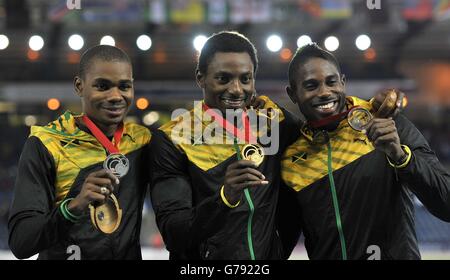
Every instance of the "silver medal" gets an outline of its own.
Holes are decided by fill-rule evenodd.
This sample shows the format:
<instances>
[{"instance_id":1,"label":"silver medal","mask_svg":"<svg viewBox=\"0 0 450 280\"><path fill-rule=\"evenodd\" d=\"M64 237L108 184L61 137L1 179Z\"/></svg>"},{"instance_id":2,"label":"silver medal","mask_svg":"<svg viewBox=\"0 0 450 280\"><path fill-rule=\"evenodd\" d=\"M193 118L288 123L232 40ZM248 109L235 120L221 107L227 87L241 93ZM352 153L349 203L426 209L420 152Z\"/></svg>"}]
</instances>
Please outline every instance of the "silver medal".
<instances>
[{"instance_id":1,"label":"silver medal","mask_svg":"<svg viewBox=\"0 0 450 280\"><path fill-rule=\"evenodd\" d=\"M124 176L128 173L129 167L129 160L123 155L118 153L114 153L107 156L107 157L103 164L103 168L109 170L118 178L120 178Z\"/></svg>"}]
</instances>

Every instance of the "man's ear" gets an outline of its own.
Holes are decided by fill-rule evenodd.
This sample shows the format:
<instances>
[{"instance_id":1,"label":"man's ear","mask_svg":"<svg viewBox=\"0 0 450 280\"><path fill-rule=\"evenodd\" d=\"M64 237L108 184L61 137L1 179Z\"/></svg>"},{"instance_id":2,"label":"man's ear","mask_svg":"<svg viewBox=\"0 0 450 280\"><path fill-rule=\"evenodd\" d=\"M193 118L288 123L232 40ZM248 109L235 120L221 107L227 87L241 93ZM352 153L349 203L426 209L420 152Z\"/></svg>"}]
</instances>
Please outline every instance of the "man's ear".
<instances>
[{"instance_id":1,"label":"man's ear","mask_svg":"<svg viewBox=\"0 0 450 280\"><path fill-rule=\"evenodd\" d=\"M82 97L83 86L83 82L81 78L79 76L75 76L73 82L74 87L76 94L80 97Z\"/></svg>"},{"instance_id":2,"label":"man's ear","mask_svg":"<svg viewBox=\"0 0 450 280\"><path fill-rule=\"evenodd\" d=\"M203 89L205 86L205 77L203 73L202 74L198 68L196 71L196 81L199 87Z\"/></svg>"},{"instance_id":3,"label":"man's ear","mask_svg":"<svg viewBox=\"0 0 450 280\"><path fill-rule=\"evenodd\" d=\"M291 100L294 104L297 104L297 98L295 94L295 92L289 85L287 86L286 87L286 91Z\"/></svg>"},{"instance_id":4,"label":"man's ear","mask_svg":"<svg viewBox=\"0 0 450 280\"><path fill-rule=\"evenodd\" d=\"M343 86L345 86L346 80L347 80L345 74L342 74L341 77L341 82Z\"/></svg>"}]
</instances>

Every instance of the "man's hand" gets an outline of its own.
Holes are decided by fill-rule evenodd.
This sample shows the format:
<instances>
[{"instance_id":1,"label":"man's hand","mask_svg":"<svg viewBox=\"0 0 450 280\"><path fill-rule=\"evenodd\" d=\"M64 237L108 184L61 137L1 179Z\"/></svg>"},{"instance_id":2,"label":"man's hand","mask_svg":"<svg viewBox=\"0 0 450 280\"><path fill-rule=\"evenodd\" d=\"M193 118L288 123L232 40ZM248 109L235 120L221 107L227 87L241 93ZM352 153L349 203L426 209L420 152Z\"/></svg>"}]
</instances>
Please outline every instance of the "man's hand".
<instances>
[{"instance_id":1,"label":"man's hand","mask_svg":"<svg viewBox=\"0 0 450 280\"><path fill-rule=\"evenodd\" d=\"M383 151L387 156L395 162L399 162L405 155L405 153L401 147L399 138L395 123L392 119L374 118L367 124L365 128L365 132L369 140L372 142L376 149Z\"/></svg>"},{"instance_id":2,"label":"man's hand","mask_svg":"<svg viewBox=\"0 0 450 280\"><path fill-rule=\"evenodd\" d=\"M117 187L119 183L119 179L112 174L111 171L103 169L99 171L93 172L88 175L84 182L80 192L74 199L69 202L68 206L68 210L75 215L81 215L87 208L89 204L103 204L114 190L114 187Z\"/></svg>"},{"instance_id":3,"label":"man's hand","mask_svg":"<svg viewBox=\"0 0 450 280\"><path fill-rule=\"evenodd\" d=\"M257 166L254 162L247 160L240 160L229 165L226 171L225 177L224 188L224 194L228 202L233 205L237 203L241 199L242 192L245 188L254 186L265 185L269 183L268 181L264 181L265 177L261 172L257 170Z\"/></svg>"},{"instance_id":4,"label":"man's hand","mask_svg":"<svg viewBox=\"0 0 450 280\"><path fill-rule=\"evenodd\" d=\"M375 95L372 105L375 112L375 116L379 118L387 118L391 117L393 118L397 116L403 109L406 105L406 98L404 93L396 89L388 89L380 92Z\"/></svg>"},{"instance_id":5,"label":"man's hand","mask_svg":"<svg viewBox=\"0 0 450 280\"><path fill-rule=\"evenodd\" d=\"M252 100L250 105L252 108L256 110L257 109L263 109L265 105L265 101L261 98L255 94L254 98Z\"/></svg>"}]
</instances>

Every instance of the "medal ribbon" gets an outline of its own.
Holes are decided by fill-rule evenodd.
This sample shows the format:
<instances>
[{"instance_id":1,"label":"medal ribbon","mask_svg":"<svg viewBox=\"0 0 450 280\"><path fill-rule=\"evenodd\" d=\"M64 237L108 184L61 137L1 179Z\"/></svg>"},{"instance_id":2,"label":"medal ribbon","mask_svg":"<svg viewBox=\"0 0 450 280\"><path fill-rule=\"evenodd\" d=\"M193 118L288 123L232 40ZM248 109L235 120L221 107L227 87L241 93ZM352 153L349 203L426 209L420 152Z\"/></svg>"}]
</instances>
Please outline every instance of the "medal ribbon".
<instances>
[{"instance_id":1,"label":"medal ribbon","mask_svg":"<svg viewBox=\"0 0 450 280\"><path fill-rule=\"evenodd\" d=\"M256 143L256 139L251 133L251 129L249 119L245 111L243 111L242 115L242 121L244 125L244 131L242 131L225 119L218 113L214 110L210 109L203 101L202 106L203 110L208 114L213 117L215 122L216 122L223 128L234 136L242 140L246 143Z\"/></svg>"},{"instance_id":2,"label":"medal ribbon","mask_svg":"<svg viewBox=\"0 0 450 280\"><path fill-rule=\"evenodd\" d=\"M114 134L114 136L115 146L105 135L95 124L88 116L84 115L83 114L82 118L84 122L87 127L91 132L93 135L108 152L110 154L119 153L119 151L118 147L122 137L123 129L123 123L120 124Z\"/></svg>"},{"instance_id":3,"label":"medal ribbon","mask_svg":"<svg viewBox=\"0 0 450 280\"><path fill-rule=\"evenodd\" d=\"M210 108L203 102L203 110L213 117L216 122L234 136L234 147L236 151L237 159L240 160L242 159L240 150L237 142L237 138L243 140L247 143L256 143L255 137L250 133L251 129L249 119L245 111L243 111L242 115L242 121L244 125L244 132L229 122L225 119L219 114L213 110L209 110ZM245 188L244 191L247 202L249 206L249 218L247 222L247 239L251 261L256 259L253 246L252 233L252 222L255 209L254 205L249 192L248 188Z\"/></svg>"}]
</instances>

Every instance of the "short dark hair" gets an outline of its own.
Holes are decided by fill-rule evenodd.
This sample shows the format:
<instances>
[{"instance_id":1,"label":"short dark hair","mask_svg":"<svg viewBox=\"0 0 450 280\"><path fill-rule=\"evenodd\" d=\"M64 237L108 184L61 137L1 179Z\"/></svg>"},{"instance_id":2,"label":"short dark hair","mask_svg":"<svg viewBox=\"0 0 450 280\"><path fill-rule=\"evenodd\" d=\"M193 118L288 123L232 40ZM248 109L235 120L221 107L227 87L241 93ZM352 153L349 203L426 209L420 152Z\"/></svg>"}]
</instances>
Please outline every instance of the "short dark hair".
<instances>
[{"instance_id":1,"label":"short dark hair","mask_svg":"<svg viewBox=\"0 0 450 280\"><path fill-rule=\"evenodd\" d=\"M253 63L254 68L253 68L255 75L257 70L258 64L257 52L255 47L251 41L248 38L241 34L237 32L233 31L222 31L218 33L215 33L208 38L201 51L198 59L197 70L203 73L207 73L207 68L213 57L217 52L223 52L227 53L234 52L239 53L244 52L248 53Z\"/></svg>"},{"instance_id":2,"label":"short dark hair","mask_svg":"<svg viewBox=\"0 0 450 280\"><path fill-rule=\"evenodd\" d=\"M113 61L126 62L131 65L131 61L129 57L123 50L119 48L114 46L104 45L97 45L90 48L83 53L80 60L78 74L80 78L84 79L87 72L92 62L96 59L109 62Z\"/></svg>"},{"instance_id":3,"label":"short dark hair","mask_svg":"<svg viewBox=\"0 0 450 280\"><path fill-rule=\"evenodd\" d=\"M296 88L296 83L295 78L298 74L298 71L301 65L305 64L309 59L314 58L321 58L326 60L330 62L336 66L337 70L341 73L341 69L339 63L333 54L323 49L316 43L311 43L305 46L298 48L291 61L289 65L288 72L288 77L291 88Z\"/></svg>"}]
</instances>

